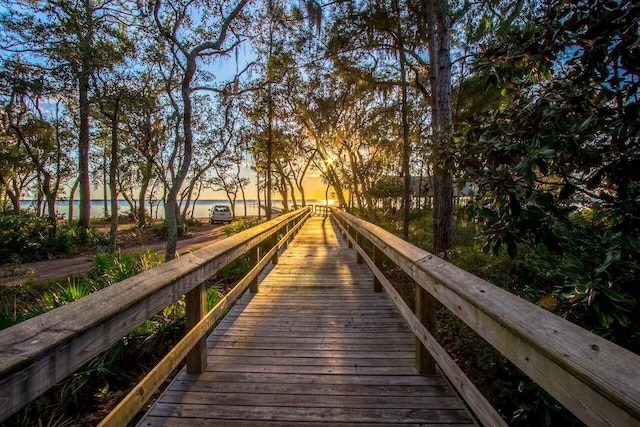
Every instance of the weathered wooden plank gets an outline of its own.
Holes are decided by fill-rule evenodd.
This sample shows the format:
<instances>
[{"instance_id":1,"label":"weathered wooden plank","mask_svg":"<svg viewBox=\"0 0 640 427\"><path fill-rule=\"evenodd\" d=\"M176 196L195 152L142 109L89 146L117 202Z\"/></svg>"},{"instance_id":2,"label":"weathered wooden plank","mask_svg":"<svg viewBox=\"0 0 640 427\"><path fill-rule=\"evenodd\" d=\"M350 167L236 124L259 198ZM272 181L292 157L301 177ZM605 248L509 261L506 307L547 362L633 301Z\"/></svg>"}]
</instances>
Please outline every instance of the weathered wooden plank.
<instances>
[{"instance_id":1,"label":"weathered wooden plank","mask_svg":"<svg viewBox=\"0 0 640 427\"><path fill-rule=\"evenodd\" d=\"M265 317L260 320L260 327L276 326L281 327L294 327L298 326L305 327L312 327L317 326L321 327L352 328L368 327L381 328L402 328L406 325L404 321L396 318L350 318L342 320L331 318L307 318L301 317L284 319L278 318ZM241 318L226 320L220 324L230 324L236 327L246 326L249 327L254 327L256 323L255 319L239 317Z\"/></svg>"},{"instance_id":2,"label":"weathered wooden plank","mask_svg":"<svg viewBox=\"0 0 640 427\"><path fill-rule=\"evenodd\" d=\"M334 367L338 366L355 367L401 367L406 368L414 366L413 356L408 358L394 358L390 357L382 358L345 358L323 357L298 357L288 356L284 357L254 356L222 355L216 355L208 357L208 364L223 365L235 364L254 365L258 366L269 365L290 367L311 366L309 367L322 366Z\"/></svg>"},{"instance_id":3,"label":"weathered wooden plank","mask_svg":"<svg viewBox=\"0 0 640 427\"><path fill-rule=\"evenodd\" d=\"M208 350L208 355L217 357L214 359L218 361L217 356L257 357L296 358L314 358L347 359L411 359L415 356L413 351L349 351L342 350L324 351L321 352L308 350L276 350L224 348L215 347Z\"/></svg>"},{"instance_id":4,"label":"weathered wooden plank","mask_svg":"<svg viewBox=\"0 0 640 427\"><path fill-rule=\"evenodd\" d=\"M326 384L288 383L264 383L242 382L202 381L175 381L171 386L170 391L190 391L216 393L253 393L303 395L354 396L406 397L431 396L450 397L457 396L445 381L441 380L437 385L406 386L394 385L390 386L370 385Z\"/></svg>"},{"instance_id":5,"label":"weathered wooden plank","mask_svg":"<svg viewBox=\"0 0 640 427\"><path fill-rule=\"evenodd\" d=\"M389 367L365 366L361 367L357 366L300 366L264 365L231 363L227 364L217 363L207 367L207 372L245 372L268 373L285 373L346 375L408 375L417 374L413 365L407 367Z\"/></svg>"},{"instance_id":6,"label":"weathered wooden plank","mask_svg":"<svg viewBox=\"0 0 640 427\"><path fill-rule=\"evenodd\" d=\"M218 393L169 390L160 397L159 402L164 403L209 405L216 406L224 405L229 406L266 406L271 407L338 408L356 408L423 409L463 409L463 403L456 397L426 396L405 396L401 397L381 396L344 396L322 395L305 395L266 393ZM209 410L215 415L216 407Z\"/></svg>"},{"instance_id":7,"label":"weathered wooden plank","mask_svg":"<svg viewBox=\"0 0 640 427\"><path fill-rule=\"evenodd\" d=\"M139 425L143 427L166 427L170 426L177 427L218 427L222 424L221 420L213 419L197 419L187 418L181 419L175 418L157 417L147 417L144 422ZM316 422L282 421L260 421L260 427L286 427L290 426L301 427L342 427L351 426L354 424L350 422L341 423L321 421ZM358 423L358 427L396 427L400 426L409 427L443 427L442 423L433 424L429 423L377 423L373 424L369 423ZM253 427L257 425L255 421L234 420L225 419L223 422L225 427ZM470 427L475 424L467 424L455 423L455 427Z\"/></svg>"},{"instance_id":8,"label":"weathered wooden plank","mask_svg":"<svg viewBox=\"0 0 640 427\"><path fill-rule=\"evenodd\" d=\"M359 423L366 422L373 423L380 422L384 423L393 422L400 423L404 422L413 423L467 423L471 421L465 411L460 409L384 409L368 408L364 409L342 408L307 408L248 406L217 406L213 412L209 405L162 403L158 402L154 407L154 416L198 418L232 419L260 421L264 420L275 421L315 421Z\"/></svg>"},{"instance_id":9,"label":"weathered wooden plank","mask_svg":"<svg viewBox=\"0 0 640 427\"><path fill-rule=\"evenodd\" d=\"M297 337L302 338L307 337L330 338L383 338L389 336L401 336L406 334L406 330L404 330L390 334L379 331L369 332L342 330L335 330L330 332L322 331L322 333L315 331L303 331L287 334L288 337ZM219 336L224 334L231 336L249 336L276 337L283 336L283 334L268 329L262 330L250 330L238 328L234 330L229 330L229 328L218 328L214 331L214 335Z\"/></svg>"},{"instance_id":10,"label":"weathered wooden plank","mask_svg":"<svg viewBox=\"0 0 640 427\"><path fill-rule=\"evenodd\" d=\"M436 381L440 383L441 379L435 379L431 376L419 376L414 374L402 375L373 375L369 374L353 375L342 375L338 374L332 375L315 374L283 373L237 372L222 372L206 371L201 374L188 374L184 371L176 376L176 380L205 381L236 382L267 383L278 383L289 384L293 383L312 384L355 385L378 385L383 386L428 385L432 384Z\"/></svg>"},{"instance_id":11,"label":"weathered wooden plank","mask_svg":"<svg viewBox=\"0 0 640 427\"><path fill-rule=\"evenodd\" d=\"M272 343L224 341L220 342L208 344L208 348L226 348L249 349L297 350L306 350L319 352L348 351L373 351L377 350L398 351L413 351L416 347L412 344L395 344L391 345L375 344L344 344L340 345L324 344L311 344L303 343L299 344L291 343Z\"/></svg>"},{"instance_id":12,"label":"weathered wooden plank","mask_svg":"<svg viewBox=\"0 0 640 427\"><path fill-rule=\"evenodd\" d=\"M360 337L360 335L336 337L329 337L321 335L314 337L279 336L243 335L221 334L213 333L207 341L212 344L225 342L240 343L269 344L274 343L280 345L285 345L289 344L296 345L327 345L336 344L336 349L347 349L346 345L372 345L389 346L394 348L397 346L407 346L413 348L413 336L406 334L402 334L399 336L388 337L384 335L377 334L372 337Z\"/></svg>"}]
</instances>

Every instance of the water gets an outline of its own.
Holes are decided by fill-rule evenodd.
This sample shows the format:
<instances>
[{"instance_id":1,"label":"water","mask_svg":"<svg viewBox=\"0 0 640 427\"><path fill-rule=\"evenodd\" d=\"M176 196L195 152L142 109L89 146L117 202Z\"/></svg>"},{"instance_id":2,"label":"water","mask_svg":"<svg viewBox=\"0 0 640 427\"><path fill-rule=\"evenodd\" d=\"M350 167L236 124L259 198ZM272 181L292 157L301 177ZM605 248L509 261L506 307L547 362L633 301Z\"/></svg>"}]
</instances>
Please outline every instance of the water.
<instances>
[{"instance_id":1,"label":"water","mask_svg":"<svg viewBox=\"0 0 640 427\"><path fill-rule=\"evenodd\" d=\"M229 200L220 199L208 199L206 200L198 200L193 211L193 216L197 218L207 218L213 206L218 205L230 206ZM91 201L91 218L103 218L105 215L103 199L95 199ZM63 215L65 219L69 217L68 201L58 201L56 204L56 211L59 215ZM258 216L258 207L256 199L248 199L246 216ZM153 218L159 219L164 218L164 207L162 201L158 201L159 205L154 204L152 214ZM122 214L130 211L131 207L126 200L118 200L118 205L119 213ZM245 216L243 200L240 200L235 203L237 217ZM21 200L21 209L35 208L37 201L31 200ZM75 200L73 208L73 215L74 219L79 219L79 201ZM272 204L274 208L282 208L282 204L281 200L273 200ZM325 202L320 200L307 200L307 204L321 204ZM145 204L149 210L149 204L147 200ZM265 201L262 201L263 206Z\"/></svg>"}]
</instances>

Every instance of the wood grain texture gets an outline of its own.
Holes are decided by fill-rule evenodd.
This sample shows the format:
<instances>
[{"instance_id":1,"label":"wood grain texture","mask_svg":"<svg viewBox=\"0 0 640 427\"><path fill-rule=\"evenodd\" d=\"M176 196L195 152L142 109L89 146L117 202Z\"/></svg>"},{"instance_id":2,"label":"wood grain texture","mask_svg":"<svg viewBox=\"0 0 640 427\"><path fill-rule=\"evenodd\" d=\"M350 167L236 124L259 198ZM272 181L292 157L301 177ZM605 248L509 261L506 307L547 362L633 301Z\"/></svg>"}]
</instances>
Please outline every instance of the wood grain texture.
<instances>
[{"instance_id":1,"label":"wood grain texture","mask_svg":"<svg viewBox=\"0 0 640 427\"><path fill-rule=\"evenodd\" d=\"M400 267L422 287L552 395L587 425L608 426L640 426L640 357L592 333L481 279L373 225L334 208L333 213L381 250L390 260Z\"/></svg>"},{"instance_id":2,"label":"wood grain texture","mask_svg":"<svg viewBox=\"0 0 640 427\"><path fill-rule=\"evenodd\" d=\"M355 253L348 249L346 240L337 236L330 220L323 218L310 218L286 250L280 254L278 265L260 281L260 293L245 293L207 340L208 365L204 373L196 374L181 372L140 422L140 426L167 425L321 425L472 425L473 421L460 400L447 382L437 375L419 376L415 368L415 341L406 323L385 294L372 292L373 276L366 265L357 263Z\"/></svg>"}]
</instances>

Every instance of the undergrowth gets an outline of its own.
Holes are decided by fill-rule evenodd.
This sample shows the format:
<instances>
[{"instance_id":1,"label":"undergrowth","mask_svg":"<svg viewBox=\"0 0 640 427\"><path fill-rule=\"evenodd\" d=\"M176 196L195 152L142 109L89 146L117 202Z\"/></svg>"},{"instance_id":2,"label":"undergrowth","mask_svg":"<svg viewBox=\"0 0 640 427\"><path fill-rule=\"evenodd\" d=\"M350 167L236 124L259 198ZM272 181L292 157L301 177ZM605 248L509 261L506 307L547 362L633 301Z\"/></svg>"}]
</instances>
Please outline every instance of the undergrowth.
<instances>
[{"instance_id":1,"label":"undergrowth","mask_svg":"<svg viewBox=\"0 0 640 427\"><path fill-rule=\"evenodd\" d=\"M184 300L180 299L137 327L105 352L96 357L68 378L1 424L7 426L36 425L40 426L61 427L80 425L94 425L108 413L117 403L173 346L184 334ZM46 285L2 288L0 295L0 327L5 328L58 307L78 300L87 295L161 264L164 260L153 251L141 254L100 255L96 257L93 268L88 275ZM208 288L207 296L208 308L212 307L219 301L220 293L213 283ZM239 268L231 264L228 271L232 273Z\"/></svg>"},{"instance_id":2,"label":"undergrowth","mask_svg":"<svg viewBox=\"0 0 640 427\"><path fill-rule=\"evenodd\" d=\"M13 211L0 211L0 264L12 263L16 264L54 258L76 254L82 252L99 249L107 244L107 236L94 229L85 230L74 224L68 224L56 218L43 217L30 210L22 210L17 212Z\"/></svg>"},{"instance_id":3,"label":"undergrowth","mask_svg":"<svg viewBox=\"0 0 640 427\"><path fill-rule=\"evenodd\" d=\"M436 338L483 394L511 425L520 426L582 425L577 419L483 339L447 309L439 305L437 313L437 325ZM476 239L477 230L474 224L467 221L461 211L456 213L453 229L453 247L446 254L449 262L521 297L533 303L537 303L549 309L556 309L555 303L545 306L545 302L556 301L551 295L553 291L553 283L540 272L529 251L523 250L512 260L506 253L490 254L483 252L481 242ZM428 251L433 247L432 235L433 225L432 210L412 210L411 215L409 242ZM401 269L386 261L385 266L386 274L410 307L414 305L414 283ZM394 216L380 216L376 224L400 237L402 233L402 221L399 214Z\"/></svg>"}]
</instances>

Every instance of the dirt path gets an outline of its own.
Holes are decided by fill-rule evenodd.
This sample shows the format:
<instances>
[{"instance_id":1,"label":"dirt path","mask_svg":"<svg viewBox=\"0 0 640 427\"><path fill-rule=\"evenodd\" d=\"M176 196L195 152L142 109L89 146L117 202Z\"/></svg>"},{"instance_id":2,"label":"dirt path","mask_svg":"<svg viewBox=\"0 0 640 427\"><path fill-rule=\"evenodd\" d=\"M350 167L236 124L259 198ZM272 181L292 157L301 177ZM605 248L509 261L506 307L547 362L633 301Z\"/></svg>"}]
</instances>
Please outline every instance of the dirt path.
<instances>
[{"instance_id":1,"label":"dirt path","mask_svg":"<svg viewBox=\"0 0 640 427\"><path fill-rule=\"evenodd\" d=\"M61 259L48 260L30 263L20 264L20 271L33 272L33 274L19 275L4 277L0 277L0 286L13 286L27 283L34 284L39 284L69 276L88 272L93 265L93 261L94 255L84 255L76 257ZM179 240L177 246L179 254L195 251L225 237L222 225L213 228L208 227L193 237ZM147 251L160 251L164 252L166 248L166 242L157 242L144 245L137 245L128 247L121 249L122 252L133 253L137 253Z\"/></svg>"}]
</instances>

